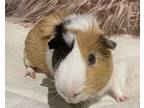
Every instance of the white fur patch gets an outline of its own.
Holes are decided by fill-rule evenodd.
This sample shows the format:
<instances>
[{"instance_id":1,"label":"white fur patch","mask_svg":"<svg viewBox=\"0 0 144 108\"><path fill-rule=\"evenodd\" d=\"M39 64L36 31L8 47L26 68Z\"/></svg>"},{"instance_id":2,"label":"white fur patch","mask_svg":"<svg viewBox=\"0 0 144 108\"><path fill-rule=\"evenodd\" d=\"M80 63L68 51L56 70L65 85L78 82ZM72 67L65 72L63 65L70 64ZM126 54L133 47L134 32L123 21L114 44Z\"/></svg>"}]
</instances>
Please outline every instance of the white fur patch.
<instances>
[{"instance_id":1,"label":"white fur patch","mask_svg":"<svg viewBox=\"0 0 144 108\"><path fill-rule=\"evenodd\" d=\"M75 40L74 46L72 50L67 56L60 64L56 72L55 73L55 78L57 91L58 91L60 95L61 95L66 99L64 95L63 96L62 92L72 91L71 90L76 92L80 92L84 87L85 78L86 70L86 65L81 55L80 51L78 47L77 41Z\"/></svg>"},{"instance_id":2,"label":"white fur patch","mask_svg":"<svg viewBox=\"0 0 144 108\"><path fill-rule=\"evenodd\" d=\"M74 33L68 32L66 34L65 33L63 37L67 44L68 45L70 46L72 43L74 39L74 35L75 37Z\"/></svg>"},{"instance_id":3,"label":"white fur patch","mask_svg":"<svg viewBox=\"0 0 144 108\"><path fill-rule=\"evenodd\" d=\"M84 14L82 15L72 15L72 17L70 16L66 18L66 20L70 20L70 24L67 25L68 28L81 30L84 31L89 29L89 27L91 27L94 23L96 25L97 24L96 19L95 17L91 15Z\"/></svg>"}]
</instances>

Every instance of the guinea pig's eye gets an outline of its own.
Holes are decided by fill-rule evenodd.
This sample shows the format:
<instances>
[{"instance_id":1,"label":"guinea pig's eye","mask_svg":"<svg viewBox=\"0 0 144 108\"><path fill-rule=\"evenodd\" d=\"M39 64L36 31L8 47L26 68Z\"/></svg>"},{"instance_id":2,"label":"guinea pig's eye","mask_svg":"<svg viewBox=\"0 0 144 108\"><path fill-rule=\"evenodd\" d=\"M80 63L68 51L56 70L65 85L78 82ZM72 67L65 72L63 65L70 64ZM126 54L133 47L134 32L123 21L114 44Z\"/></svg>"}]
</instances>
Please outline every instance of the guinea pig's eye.
<instances>
[{"instance_id":1,"label":"guinea pig's eye","mask_svg":"<svg viewBox=\"0 0 144 108\"><path fill-rule=\"evenodd\" d=\"M96 60L96 58L94 54L89 54L88 59L88 64L91 65L95 64Z\"/></svg>"}]
</instances>

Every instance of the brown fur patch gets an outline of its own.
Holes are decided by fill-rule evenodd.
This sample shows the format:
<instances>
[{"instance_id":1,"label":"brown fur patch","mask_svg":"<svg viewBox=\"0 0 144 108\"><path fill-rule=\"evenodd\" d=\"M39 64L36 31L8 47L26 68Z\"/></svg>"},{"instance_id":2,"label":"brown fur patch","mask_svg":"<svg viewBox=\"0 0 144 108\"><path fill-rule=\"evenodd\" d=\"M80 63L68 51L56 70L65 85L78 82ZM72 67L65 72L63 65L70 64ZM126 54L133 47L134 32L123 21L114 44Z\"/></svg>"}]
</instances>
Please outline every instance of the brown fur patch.
<instances>
[{"instance_id":1,"label":"brown fur patch","mask_svg":"<svg viewBox=\"0 0 144 108\"><path fill-rule=\"evenodd\" d=\"M37 23L36 24L28 34L28 35L25 42L24 57L24 62L26 66L30 66L34 68L38 71L44 73L48 75L50 75L48 71L49 70L46 63L46 54L48 47L48 41L53 35L55 25L56 25L61 22L62 18L68 15L67 12L61 11L62 12L57 12L52 14L49 16L43 18Z\"/></svg>"},{"instance_id":2,"label":"brown fur patch","mask_svg":"<svg viewBox=\"0 0 144 108\"><path fill-rule=\"evenodd\" d=\"M103 44L102 45L101 38L103 35L102 31L98 28L98 25L93 25L90 29L84 32L80 31L77 34L77 39L81 53L83 57L83 58L87 64L86 83L85 81L86 88L85 86L84 92L86 92L90 94L93 93L95 93L103 89L106 85L110 79L112 72L113 66L112 62L112 58L110 49L106 48ZM96 58L96 62L93 66L89 66L88 63L88 56L90 52L93 52L95 54Z\"/></svg>"}]
</instances>

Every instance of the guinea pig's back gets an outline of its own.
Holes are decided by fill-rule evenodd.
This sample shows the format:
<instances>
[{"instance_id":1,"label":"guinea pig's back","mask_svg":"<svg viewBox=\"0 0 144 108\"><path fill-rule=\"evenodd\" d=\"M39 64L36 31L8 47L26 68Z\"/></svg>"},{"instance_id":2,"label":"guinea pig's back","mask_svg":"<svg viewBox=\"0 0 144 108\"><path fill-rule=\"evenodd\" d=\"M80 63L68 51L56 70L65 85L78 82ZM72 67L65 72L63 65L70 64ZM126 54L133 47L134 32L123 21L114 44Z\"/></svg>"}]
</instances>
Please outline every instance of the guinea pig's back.
<instances>
[{"instance_id":1,"label":"guinea pig's back","mask_svg":"<svg viewBox=\"0 0 144 108\"><path fill-rule=\"evenodd\" d=\"M44 37L44 32L43 32L39 29L36 27L34 27L29 33L25 41L24 57L24 60L25 64L31 67L32 67L38 71L36 72L41 72L45 73L45 72L47 73L48 72L48 68L47 68L45 59L47 48L48 50L47 41L48 41L50 37L49 36L45 37L47 36Z\"/></svg>"},{"instance_id":2,"label":"guinea pig's back","mask_svg":"<svg viewBox=\"0 0 144 108\"><path fill-rule=\"evenodd\" d=\"M46 74L48 75L50 74L46 61L46 56L48 49L48 42L50 38L51 40L53 29L54 29L54 25L59 22L57 21L59 20L52 18L55 16L48 16L43 18L37 23L36 24L31 30L28 34L28 35L25 41L24 58L24 63L27 67L28 66L32 67L38 71L36 72L41 72Z\"/></svg>"},{"instance_id":3,"label":"guinea pig's back","mask_svg":"<svg viewBox=\"0 0 144 108\"><path fill-rule=\"evenodd\" d=\"M27 66L34 67L38 72L45 73L47 75L53 76L52 75L51 69L50 67L52 66L48 66L49 63L47 62L51 62L51 59L47 59L47 56L51 56L49 55L48 55L50 50L48 48L48 41L53 37L53 33L56 25L59 24L64 17L68 16L68 13L64 11L58 12L60 11L57 11L48 16L46 16L40 19L34 26L28 34L28 35L25 41L24 58L24 64ZM50 61L47 61L48 60Z\"/></svg>"}]
</instances>

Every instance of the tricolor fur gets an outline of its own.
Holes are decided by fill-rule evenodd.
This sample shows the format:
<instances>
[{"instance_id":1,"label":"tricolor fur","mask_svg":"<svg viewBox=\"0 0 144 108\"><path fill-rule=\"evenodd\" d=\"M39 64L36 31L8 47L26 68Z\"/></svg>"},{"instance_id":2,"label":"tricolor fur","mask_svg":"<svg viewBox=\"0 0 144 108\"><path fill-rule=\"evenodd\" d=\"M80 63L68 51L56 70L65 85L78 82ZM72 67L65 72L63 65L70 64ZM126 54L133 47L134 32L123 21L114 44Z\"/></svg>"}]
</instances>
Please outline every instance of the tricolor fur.
<instances>
[{"instance_id":1,"label":"tricolor fur","mask_svg":"<svg viewBox=\"0 0 144 108\"><path fill-rule=\"evenodd\" d=\"M99 92L103 90L108 83L111 78L112 73L113 69L113 62L111 53L111 49L114 49L117 44L111 41L104 37L103 31L99 28L99 24L94 16L86 14L80 15L69 15L63 12L56 14L55 13L51 15L41 19L32 29L28 35L26 41L25 52L25 56L24 61L26 66L32 67L36 69L40 72L44 73L54 78L56 86L57 91L67 102L72 103L77 103L92 98L99 96Z\"/></svg>"},{"instance_id":2,"label":"tricolor fur","mask_svg":"<svg viewBox=\"0 0 144 108\"><path fill-rule=\"evenodd\" d=\"M112 58L110 49L112 49L115 44L109 45L109 41L105 38L103 37L103 33L99 28L98 22L97 22L95 17L88 15L84 14L86 15L74 15L66 17L62 20L62 22L55 26L55 34L54 38L49 41L48 44L50 49L54 49L52 64L54 70L56 86L58 93L69 102L72 103L76 103L96 96L98 92L104 88L110 79L112 72L113 66L112 62ZM89 65L88 56L93 53L96 58L96 63L92 65Z\"/></svg>"}]
</instances>

